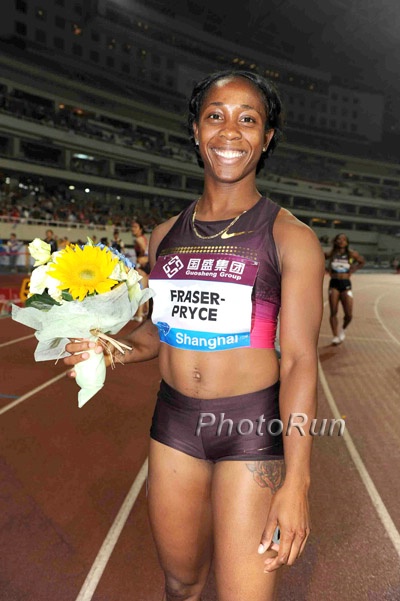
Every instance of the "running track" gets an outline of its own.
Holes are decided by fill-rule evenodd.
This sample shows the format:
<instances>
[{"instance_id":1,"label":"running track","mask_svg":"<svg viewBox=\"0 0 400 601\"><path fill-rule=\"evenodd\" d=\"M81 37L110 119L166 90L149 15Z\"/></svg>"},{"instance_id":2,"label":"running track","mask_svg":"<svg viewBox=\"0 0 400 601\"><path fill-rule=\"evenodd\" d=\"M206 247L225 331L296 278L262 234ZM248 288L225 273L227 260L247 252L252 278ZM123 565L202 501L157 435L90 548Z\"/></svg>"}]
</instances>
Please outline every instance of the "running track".
<instances>
[{"instance_id":1,"label":"running track","mask_svg":"<svg viewBox=\"0 0 400 601\"><path fill-rule=\"evenodd\" d=\"M77 409L77 384L66 377L64 364L36 363L32 360L36 342L31 330L6 317L0 320L0 471L0 601L161 601L163 583L149 529L146 511L145 483L149 425L159 380L157 361L108 370L106 387L83 408ZM400 275L359 273L354 276L355 317L346 340L340 347L332 347L326 306L319 344L320 374L318 418L346 418L345 436L316 436L313 457L313 481L311 501L313 528L305 553L293 568L286 568L278 601L400 601L400 402ZM212 575L203 601L216 601Z\"/></svg>"}]
</instances>

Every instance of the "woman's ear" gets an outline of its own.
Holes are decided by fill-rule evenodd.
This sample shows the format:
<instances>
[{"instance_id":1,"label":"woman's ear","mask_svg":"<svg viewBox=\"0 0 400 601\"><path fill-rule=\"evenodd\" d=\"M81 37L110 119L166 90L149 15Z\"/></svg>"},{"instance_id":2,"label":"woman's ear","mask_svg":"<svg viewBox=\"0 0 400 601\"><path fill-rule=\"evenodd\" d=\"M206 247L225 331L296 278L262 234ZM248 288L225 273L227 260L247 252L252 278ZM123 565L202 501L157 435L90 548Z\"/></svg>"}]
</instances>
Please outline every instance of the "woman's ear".
<instances>
[{"instance_id":1,"label":"woman's ear","mask_svg":"<svg viewBox=\"0 0 400 601\"><path fill-rule=\"evenodd\" d=\"M197 147L199 145L198 132L198 127L197 123L194 123L193 125L193 129L194 139Z\"/></svg>"},{"instance_id":2,"label":"woman's ear","mask_svg":"<svg viewBox=\"0 0 400 601\"><path fill-rule=\"evenodd\" d=\"M274 129L271 129L266 132L265 133L264 139L263 152L266 152L271 141L273 137L275 132Z\"/></svg>"}]
</instances>

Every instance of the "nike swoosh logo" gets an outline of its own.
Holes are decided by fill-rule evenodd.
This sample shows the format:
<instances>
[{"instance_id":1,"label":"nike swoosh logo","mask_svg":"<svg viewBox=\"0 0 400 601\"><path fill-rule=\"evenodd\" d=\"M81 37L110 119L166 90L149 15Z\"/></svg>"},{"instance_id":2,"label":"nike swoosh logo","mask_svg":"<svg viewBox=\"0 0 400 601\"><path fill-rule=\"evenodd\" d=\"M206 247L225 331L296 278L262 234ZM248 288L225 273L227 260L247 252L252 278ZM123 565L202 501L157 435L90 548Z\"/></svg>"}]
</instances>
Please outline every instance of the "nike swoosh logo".
<instances>
[{"instance_id":1,"label":"nike swoosh logo","mask_svg":"<svg viewBox=\"0 0 400 601\"><path fill-rule=\"evenodd\" d=\"M223 239L228 239L233 237L238 236L245 234L249 234L254 232L254 230L250 230L252 231L245 231L233 233L222 232L221 237Z\"/></svg>"}]
</instances>

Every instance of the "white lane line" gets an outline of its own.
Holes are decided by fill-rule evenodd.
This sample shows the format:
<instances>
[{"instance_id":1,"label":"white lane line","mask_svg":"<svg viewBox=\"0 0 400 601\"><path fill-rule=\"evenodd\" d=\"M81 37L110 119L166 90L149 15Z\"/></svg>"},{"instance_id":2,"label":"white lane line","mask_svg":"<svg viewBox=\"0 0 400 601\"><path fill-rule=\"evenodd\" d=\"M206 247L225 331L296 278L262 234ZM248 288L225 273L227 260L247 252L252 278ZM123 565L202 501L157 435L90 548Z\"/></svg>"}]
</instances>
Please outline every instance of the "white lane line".
<instances>
[{"instance_id":1,"label":"white lane line","mask_svg":"<svg viewBox=\"0 0 400 601\"><path fill-rule=\"evenodd\" d=\"M345 429L343 435L344 440L352 460L360 475L362 481L369 495L377 513L388 535L394 546L397 553L400 558L400 534L396 527L365 466L347 429ZM322 387L328 403L335 418L340 419L342 418L330 389L321 364L318 359L319 376Z\"/></svg>"},{"instance_id":2,"label":"white lane line","mask_svg":"<svg viewBox=\"0 0 400 601\"><path fill-rule=\"evenodd\" d=\"M0 344L0 348L17 343L34 337L35 335L33 334L31 335L30 335L22 337L5 342Z\"/></svg>"},{"instance_id":3,"label":"white lane line","mask_svg":"<svg viewBox=\"0 0 400 601\"><path fill-rule=\"evenodd\" d=\"M391 293L392 291L381 294L375 301L374 304L374 312L376 317L380 324L395 343L400 345L400 341L392 334L384 323L382 319L379 314L378 305L381 299ZM357 340L363 340L367 341L370 340L374 341L391 342L390 340L370 338L358 337L352 336L348 339ZM379 286L381 289L381 285L373 284L369 286L361 286L357 291ZM324 312L326 307L329 303L329 298L323 302ZM321 334L320 332L320 337L329 337L332 335L326 334Z\"/></svg>"},{"instance_id":4,"label":"white lane line","mask_svg":"<svg viewBox=\"0 0 400 601\"><path fill-rule=\"evenodd\" d=\"M355 335L347 336L346 334L346 341L360 341L373 342L392 343L393 341L389 339L377 338L373 337L369 337L353 336ZM324 338L332 338L332 334L322 334L320 333L319 337Z\"/></svg>"},{"instance_id":5,"label":"white lane line","mask_svg":"<svg viewBox=\"0 0 400 601\"><path fill-rule=\"evenodd\" d=\"M12 409L32 396L66 376L66 374L71 370L66 370L66 371L47 381L41 385L31 390L27 393L5 406L0 409L0 415L1 415Z\"/></svg>"},{"instance_id":6,"label":"white lane line","mask_svg":"<svg viewBox=\"0 0 400 601\"><path fill-rule=\"evenodd\" d=\"M148 460L147 457L123 503L99 551L95 560L75 601L90 601L95 591L104 571L115 546L128 518L132 508L147 476L148 468Z\"/></svg>"},{"instance_id":7,"label":"white lane line","mask_svg":"<svg viewBox=\"0 0 400 601\"><path fill-rule=\"evenodd\" d=\"M378 308L379 303L383 297L387 296L390 293L385 293L381 295L375 300L374 307L374 311L377 318L379 322L384 329L394 342L400 345L400 341L393 335L384 323L381 317L380 316Z\"/></svg>"}]
</instances>

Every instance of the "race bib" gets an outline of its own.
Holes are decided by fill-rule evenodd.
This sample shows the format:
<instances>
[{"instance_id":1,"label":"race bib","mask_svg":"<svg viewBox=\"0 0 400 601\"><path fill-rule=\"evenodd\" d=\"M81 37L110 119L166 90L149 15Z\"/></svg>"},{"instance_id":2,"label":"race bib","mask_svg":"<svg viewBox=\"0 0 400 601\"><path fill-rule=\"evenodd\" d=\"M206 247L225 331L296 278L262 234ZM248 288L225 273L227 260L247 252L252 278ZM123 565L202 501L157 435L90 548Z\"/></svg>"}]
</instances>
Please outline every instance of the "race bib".
<instances>
[{"instance_id":1,"label":"race bib","mask_svg":"<svg viewBox=\"0 0 400 601\"><path fill-rule=\"evenodd\" d=\"M152 321L158 328L161 341L177 348L201 351L216 351L250 346L250 337L252 304L251 295L258 268L258 262L239 256L215 253L178 254L159 257L151 273L149 285L154 292Z\"/></svg>"}]
</instances>

